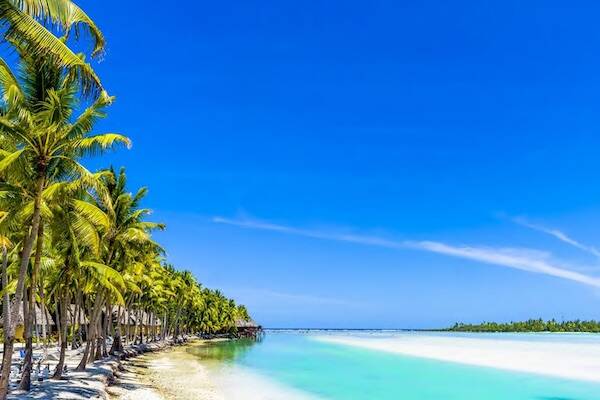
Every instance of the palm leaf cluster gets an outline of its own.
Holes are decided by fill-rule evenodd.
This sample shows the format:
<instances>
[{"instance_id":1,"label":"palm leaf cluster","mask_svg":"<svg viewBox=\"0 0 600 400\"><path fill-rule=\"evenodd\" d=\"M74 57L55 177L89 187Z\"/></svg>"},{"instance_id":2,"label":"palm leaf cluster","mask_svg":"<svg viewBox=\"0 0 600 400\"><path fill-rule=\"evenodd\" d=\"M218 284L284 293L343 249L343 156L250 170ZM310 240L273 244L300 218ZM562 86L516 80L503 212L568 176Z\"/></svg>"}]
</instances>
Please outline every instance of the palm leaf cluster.
<instances>
[{"instance_id":1,"label":"palm leaf cluster","mask_svg":"<svg viewBox=\"0 0 600 400\"><path fill-rule=\"evenodd\" d=\"M16 65L0 57L0 239L3 331L4 343L0 389L0 400L5 399L8 393L11 358L19 324L23 325L26 353L20 387L26 390L30 388L34 336L48 345L57 340L60 346L60 355L53 377L61 378L67 347L84 347L78 369L83 370L92 361L122 350L125 343L163 339L191 333L234 332L236 321L250 319L247 310L219 292L204 288L189 271L180 271L164 262L164 250L152 237L153 232L164 229L164 225L149 220L150 210L141 206L147 190L143 188L134 193L129 191L125 170L106 169L94 172L88 170L83 161L119 147L131 147L130 138L115 132L95 133L95 127L114 100L106 91L83 54L72 51L84 36L91 45L87 52L93 58L102 54L105 43L102 33L86 13L69 0L0 0L0 20L4 39L18 56ZM58 327L54 332L47 329L52 325Z\"/></svg>"}]
</instances>

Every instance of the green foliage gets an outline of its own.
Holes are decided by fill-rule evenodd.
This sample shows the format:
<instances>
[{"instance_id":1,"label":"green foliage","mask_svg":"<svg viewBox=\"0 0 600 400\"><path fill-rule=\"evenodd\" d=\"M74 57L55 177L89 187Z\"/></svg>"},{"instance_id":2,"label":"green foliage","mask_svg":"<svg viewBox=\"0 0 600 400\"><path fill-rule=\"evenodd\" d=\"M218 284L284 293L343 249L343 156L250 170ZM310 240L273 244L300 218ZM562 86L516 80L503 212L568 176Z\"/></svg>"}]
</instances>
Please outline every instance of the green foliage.
<instances>
[{"instance_id":1,"label":"green foliage","mask_svg":"<svg viewBox=\"0 0 600 400\"><path fill-rule=\"evenodd\" d=\"M588 321L577 320L573 321L565 321L559 322L554 319L547 321L540 319L531 319L526 321L505 323L487 322L479 324L471 324L457 323L452 327L445 330L459 332L577 332L600 333L600 322L592 320Z\"/></svg>"},{"instance_id":2,"label":"green foliage","mask_svg":"<svg viewBox=\"0 0 600 400\"><path fill-rule=\"evenodd\" d=\"M91 56L100 55L105 45L102 33L90 18L70 0L0 0L0 21L5 29L1 33L20 58L16 68L0 58L0 250L6 250L2 259L6 263L7 285L1 295L8 294L5 299L21 301L24 293L33 292L37 302L54 315L63 314L57 305L72 306L77 302L84 318L105 330L107 326L100 323L101 310L112 306L133 311L138 321L156 323L159 319L167 334L235 332L236 320L250 320L247 310L219 292L205 288L187 271L179 271L164 263L165 250L152 238L153 231L165 229L163 224L147 220L152 211L140 206L148 190L144 187L133 193L128 190L125 170L116 171L112 168L90 173L82 163L83 159L120 147L130 148L131 141L119 133L94 133L94 127L115 99L104 91L97 76L82 54L76 54L68 47L82 30L92 42ZM95 328L88 334L105 337L114 332L94 332ZM146 317L155 321L141 321Z\"/></svg>"}]
</instances>

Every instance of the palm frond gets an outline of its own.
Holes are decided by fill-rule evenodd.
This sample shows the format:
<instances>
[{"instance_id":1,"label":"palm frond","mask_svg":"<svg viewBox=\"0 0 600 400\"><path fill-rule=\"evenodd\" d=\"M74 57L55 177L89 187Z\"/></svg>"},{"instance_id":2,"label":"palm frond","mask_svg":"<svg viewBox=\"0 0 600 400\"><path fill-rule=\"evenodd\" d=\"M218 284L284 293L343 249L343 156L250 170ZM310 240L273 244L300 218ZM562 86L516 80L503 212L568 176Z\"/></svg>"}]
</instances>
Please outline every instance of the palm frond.
<instances>
[{"instance_id":1,"label":"palm frond","mask_svg":"<svg viewBox=\"0 0 600 400\"><path fill-rule=\"evenodd\" d=\"M0 161L0 173L4 172L7 168L19 158L24 151L24 149L20 149L20 150L15 151L4 157Z\"/></svg>"},{"instance_id":2,"label":"palm frond","mask_svg":"<svg viewBox=\"0 0 600 400\"><path fill-rule=\"evenodd\" d=\"M73 202L75 209L82 215L92 223L97 226L101 226L105 229L109 229L110 222L108 216L99 208L95 205L91 203L84 201L75 199Z\"/></svg>"},{"instance_id":3,"label":"palm frond","mask_svg":"<svg viewBox=\"0 0 600 400\"><path fill-rule=\"evenodd\" d=\"M9 108L9 109L13 109L21 103L24 97L22 89L16 77L4 59L0 58L0 91L2 95L2 99Z\"/></svg>"},{"instance_id":4,"label":"palm frond","mask_svg":"<svg viewBox=\"0 0 600 400\"><path fill-rule=\"evenodd\" d=\"M49 6L44 10L44 4L56 3L57 0L22 0L17 2L26 12L20 10L11 0L0 0L0 20L7 25L5 38L26 53L38 55L52 54L59 62L63 66L73 70L81 81L85 93L98 92L102 91L102 85L99 79L89 65L85 63L83 57L72 52L63 40L59 39L34 18L50 10ZM56 15L56 19L63 19L62 23L67 23L69 14L61 12L62 15Z\"/></svg>"},{"instance_id":5,"label":"palm frond","mask_svg":"<svg viewBox=\"0 0 600 400\"><path fill-rule=\"evenodd\" d=\"M100 153L109 149L118 144L123 144L130 148L131 142L127 137L119 134L111 133L101 134L81 139L71 141L68 145L69 149L72 150L81 155L92 155Z\"/></svg>"}]
</instances>

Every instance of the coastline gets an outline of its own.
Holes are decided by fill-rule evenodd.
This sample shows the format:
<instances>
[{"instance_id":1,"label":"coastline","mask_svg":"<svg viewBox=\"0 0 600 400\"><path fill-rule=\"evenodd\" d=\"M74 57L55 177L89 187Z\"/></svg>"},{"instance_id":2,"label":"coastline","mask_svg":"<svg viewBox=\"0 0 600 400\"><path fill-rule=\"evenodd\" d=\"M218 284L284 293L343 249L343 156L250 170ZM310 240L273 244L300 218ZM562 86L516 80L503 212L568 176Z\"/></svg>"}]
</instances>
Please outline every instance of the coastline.
<instances>
[{"instance_id":1,"label":"coastline","mask_svg":"<svg viewBox=\"0 0 600 400\"><path fill-rule=\"evenodd\" d=\"M35 398L39 400L62 399L100 399L104 400L115 399L130 399L163 400L161 396L150 387L142 382L139 376L128 368L128 364L145 354L164 351L176 346L186 345L195 342L193 339L180 344L170 340L127 346L122 354L93 362L84 372L77 372L75 369L81 357L78 350L69 351L66 357L65 363L68 369L67 379L59 380L46 379L42 382L33 384L30 392L14 390L8 395L7 399L18 400ZM50 352L51 357L54 352Z\"/></svg>"},{"instance_id":2,"label":"coastline","mask_svg":"<svg viewBox=\"0 0 600 400\"><path fill-rule=\"evenodd\" d=\"M182 389L194 392L192 398L206 400L223 400L222 391L214 383L213 377L208 373L206 365L199 363L194 359L190 363L188 357L181 357L187 353L182 348L192 345L203 345L230 339L199 339L190 341L180 346L168 346L161 351L141 355L127 360L123 360L121 364L122 368L117 374L116 382L107 389L112 399L127 400L164 400L177 397L181 398ZM190 378L194 383L193 387L189 386Z\"/></svg>"},{"instance_id":3,"label":"coastline","mask_svg":"<svg viewBox=\"0 0 600 400\"><path fill-rule=\"evenodd\" d=\"M316 336L315 339L324 342L410 356L484 367L551 376L560 378L594 382L600 382L600 345L591 348L574 343L564 342L545 343L488 338L452 338L431 336L427 337L405 336L394 338L383 338L339 337L332 336Z\"/></svg>"},{"instance_id":4,"label":"coastline","mask_svg":"<svg viewBox=\"0 0 600 400\"><path fill-rule=\"evenodd\" d=\"M317 400L318 398L271 379L257 372L239 365L234 365L208 357L200 357L184 347L179 347L155 354L143 355L125 363L125 368L131 371L132 382L120 378L116 385L109 388L111 395L115 387L118 400L123 400L245 400L269 400L276 399L299 400ZM194 346L201 346L220 341L218 338L210 341L195 342Z\"/></svg>"}]
</instances>

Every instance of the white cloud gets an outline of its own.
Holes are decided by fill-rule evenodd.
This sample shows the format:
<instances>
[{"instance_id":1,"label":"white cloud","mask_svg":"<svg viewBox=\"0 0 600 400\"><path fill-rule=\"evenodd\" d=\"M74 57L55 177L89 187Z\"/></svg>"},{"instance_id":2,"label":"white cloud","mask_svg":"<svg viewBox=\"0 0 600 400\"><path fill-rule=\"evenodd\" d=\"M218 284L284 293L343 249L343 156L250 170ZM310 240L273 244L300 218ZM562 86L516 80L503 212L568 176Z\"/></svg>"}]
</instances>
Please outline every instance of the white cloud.
<instances>
[{"instance_id":1,"label":"white cloud","mask_svg":"<svg viewBox=\"0 0 600 400\"><path fill-rule=\"evenodd\" d=\"M500 248L477 246L458 246L432 241L395 241L380 237L361 235L353 235L321 231L300 229L258 221L245 219L241 220L214 217L212 222L247 228L272 231L301 236L327 240L356 243L365 245L399 249L405 248L414 249L505 267L551 276L576 282L589 286L600 288L600 278L588 275L575 271L568 266L553 260L550 253L530 249Z\"/></svg>"},{"instance_id":2,"label":"white cloud","mask_svg":"<svg viewBox=\"0 0 600 400\"><path fill-rule=\"evenodd\" d=\"M283 302L295 304L318 305L356 306L361 304L343 299L307 294L301 294L281 292L264 289L253 289L244 288L236 290L231 289L228 291L239 296L246 297L253 299L262 299L268 303L277 302Z\"/></svg>"},{"instance_id":3,"label":"white cloud","mask_svg":"<svg viewBox=\"0 0 600 400\"><path fill-rule=\"evenodd\" d=\"M534 224L529 222L523 218L518 217L512 219L516 224L550 235L556 238L561 241L581 250L600 258L600 250L596 249L595 247L584 244L570 237L566 234L558 229L548 228L540 225Z\"/></svg>"},{"instance_id":4,"label":"white cloud","mask_svg":"<svg viewBox=\"0 0 600 400\"><path fill-rule=\"evenodd\" d=\"M553 261L550 254L528 249L498 248L462 246L453 246L437 242L423 241L421 242L413 242L412 245L415 248L446 255L473 260L489 264L517 269L535 273L543 274L569 280L595 287L600 288L600 278L591 276L574 271Z\"/></svg>"},{"instance_id":5,"label":"white cloud","mask_svg":"<svg viewBox=\"0 0 600 400\"><path fill-rule=\"evenodd\" d=\"M402 248L407 247L401 242L393 241L377 237L361 235L346 234L322 231L299 229L282 225L278 225L260 221L245 219L240 220L217 217L213 217L212 221L216 223L231 225L245 228L272 231L301 236L320 239L355 243L382 247L395 248Z\"/></svg>"}]
</instances>

